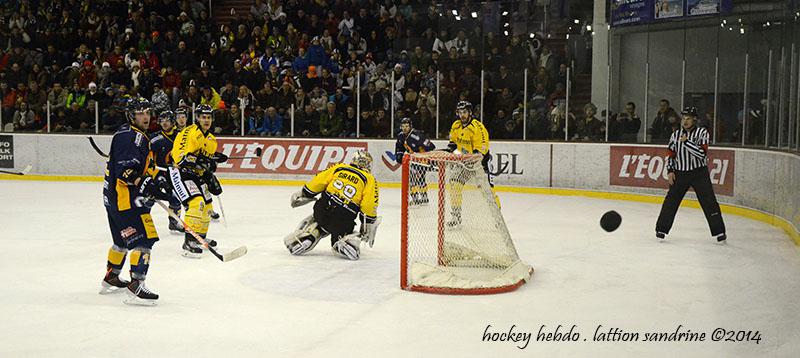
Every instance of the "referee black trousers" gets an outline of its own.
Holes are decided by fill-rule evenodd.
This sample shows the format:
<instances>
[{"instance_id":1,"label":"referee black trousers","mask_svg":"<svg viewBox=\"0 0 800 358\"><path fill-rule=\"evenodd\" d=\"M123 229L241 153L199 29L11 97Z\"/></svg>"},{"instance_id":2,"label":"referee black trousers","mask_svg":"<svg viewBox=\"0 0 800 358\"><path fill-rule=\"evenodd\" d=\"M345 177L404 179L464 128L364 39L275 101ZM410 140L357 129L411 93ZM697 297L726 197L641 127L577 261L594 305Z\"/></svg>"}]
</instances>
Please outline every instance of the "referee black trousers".
<instances>
[{"instance_id":1,"label":"referee black trousers","mask_svg":"<svg viewBox=\"0 0 800 358\"><path fill-rule=\"evenodd\" d=\"M675 181L670 187L663 203L656 225L656 231L668 234L673 224L676 214L681 202L689 188L693 188L709 225L712 236L714 236L725 233L725 228L719 205L714 194L707 167L704 166L690 171L675 171Z\"/></svg>"}]
</instances>

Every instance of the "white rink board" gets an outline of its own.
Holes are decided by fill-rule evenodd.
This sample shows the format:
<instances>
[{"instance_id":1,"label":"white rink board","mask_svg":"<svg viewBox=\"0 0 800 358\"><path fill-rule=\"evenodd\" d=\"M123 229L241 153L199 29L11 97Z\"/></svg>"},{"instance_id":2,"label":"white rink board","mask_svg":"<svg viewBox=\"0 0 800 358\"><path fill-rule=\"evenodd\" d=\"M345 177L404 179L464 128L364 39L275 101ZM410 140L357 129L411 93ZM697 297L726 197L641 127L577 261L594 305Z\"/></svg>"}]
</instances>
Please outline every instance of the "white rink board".
<instances>
[{"instance_id":1,"label":"white rink board","mask_svg":"<svg viewBox=\"0 0 800 358\"><path fill-rule=\"evenodd\" d=\"M495 178L495 184L524 187L545 187L653 194L664 195L665 189L643 188L609 185L609 147L616 144L495 142L490 143L493 156L493 170L497 169L498 161L504 161L507 170ZM718 195L719 202L753 208L784 218L800 229L800 191L796 188L800 180L800 155L760 150L728 148L735 153L734 196ZM105 161L91 148L85 135L68 135L14 134L15 170L22 170L28 163L33 166L32 173L51 175L82 175L99 176L103 173ZM381 183L398 183L400 179L400 170L391 171L381 160L387 151L393 153L395 142L391 140L333 139L340 142L366 143L374 159L373 172ZM271 174L241 174L219 173L220 178L250 178L284 180L307 180L311 175ZM95 139L101 149L108 152L111 136L95 135ZM446 145L446 141L434 141L439 149ZM325 140L308 139L307 141L325 142ZM694 197L690 191L686 197ZM278 141L284 140L279 138L269 138ZM265 138L250 138L255 141ZM644 147L634 145L628 147Z\"/></svg>"}]
</instances>

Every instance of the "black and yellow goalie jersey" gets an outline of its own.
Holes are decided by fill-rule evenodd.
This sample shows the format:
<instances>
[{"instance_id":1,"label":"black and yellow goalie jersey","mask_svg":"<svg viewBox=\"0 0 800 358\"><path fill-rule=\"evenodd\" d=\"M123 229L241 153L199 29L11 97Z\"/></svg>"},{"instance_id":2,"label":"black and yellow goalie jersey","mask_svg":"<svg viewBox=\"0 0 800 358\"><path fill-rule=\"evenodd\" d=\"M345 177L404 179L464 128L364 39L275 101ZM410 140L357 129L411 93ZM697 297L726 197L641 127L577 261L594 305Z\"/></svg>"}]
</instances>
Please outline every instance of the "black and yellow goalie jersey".
<instances>
[{"instance_id":1,"label":"black and yellow goalie jersey","mask_svg":"<svg viewBox=\"0 0 800 358\"><path fill-rule=\"evenodd\" d=\"M349 164L337 164L318 174L303 187L303 191L306 196L312 197L319 193L324 192L334 201L355 214L359 212L364 214L368 223L374 222L377 217L377 210L379 202L379 193L376 180L372 174L366 171Z\"/></svg>"}]
</instances>

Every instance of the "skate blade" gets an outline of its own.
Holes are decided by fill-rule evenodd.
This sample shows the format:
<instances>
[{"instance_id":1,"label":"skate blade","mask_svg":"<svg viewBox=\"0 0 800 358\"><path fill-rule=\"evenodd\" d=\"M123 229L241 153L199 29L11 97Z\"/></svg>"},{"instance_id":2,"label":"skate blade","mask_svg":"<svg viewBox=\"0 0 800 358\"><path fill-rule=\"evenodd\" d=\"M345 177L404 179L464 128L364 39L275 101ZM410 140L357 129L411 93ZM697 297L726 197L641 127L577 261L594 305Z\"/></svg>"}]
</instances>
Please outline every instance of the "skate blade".
<instances>
[{"instance_id":1,"label":"skate blade","mask_svg":"<svg viewBox=\"0 0 800 358\"><path fill-rule=\"evenodd\" d=\"M108 295L117 293L126 288L124 287L120 287L112 286L102 281L101 285L101 289L98 293L101 295Z\"/></svg>"},{"instance_id":2,"label":"skate blade","mask_svg":"<svg viewBox=\"0 0 800 358\"><path fill-rule=\"evenodd\" d=\"M157 304L157 300L154 300L142 299L134 295L128 291L127 297L122 302L128 305L141 306L154 306Z\"/></svg>"},{"instance_id":3,"label":"skate blade","mask_svg":"<svg viewBox=\"0 0 800 358\"><path fill-rule=\"evenodd\" d=\"M189 252L184 250L181 255L184 257L189 258L196 259L200 259L204 256L203 255L202 253L198 254Z\"/></svg>"}]
</instances>

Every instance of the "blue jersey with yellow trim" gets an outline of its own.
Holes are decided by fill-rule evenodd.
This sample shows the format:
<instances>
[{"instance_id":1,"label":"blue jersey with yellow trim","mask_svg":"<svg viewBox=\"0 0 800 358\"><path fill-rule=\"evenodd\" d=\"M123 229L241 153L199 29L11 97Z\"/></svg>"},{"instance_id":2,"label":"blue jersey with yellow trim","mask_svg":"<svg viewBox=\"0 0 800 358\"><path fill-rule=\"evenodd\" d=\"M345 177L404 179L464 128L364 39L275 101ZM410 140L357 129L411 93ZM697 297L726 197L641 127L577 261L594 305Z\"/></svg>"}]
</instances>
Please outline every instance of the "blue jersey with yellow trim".
<instances>
[{"instance_id":1,"label":"blue jersey with yellow trim","mask_svg":"<svg viewBox=\"0 0 800 358\"><path fill-rule=\"evenodd\" d=\"M168 132L162 130L155 133L153 137L150 141L151 150L154 155L155 164L159 167L166 168L171 165L172 161L171 153L175 139L179 131L174 128Z\"/></svg>"},{"instance_id":2,"label":"blue jersey with yellow trim","mask_svg":"<svg viewBox=\"0 0 800 358\"><path fill-rule=\"evenodd\" d=\"M111 210L120 212L143 206L142 194L132 181L136 178L153 173L152 153L150 147L150 141L146 134L135 127L125 123L113 136L105 173L103 194L105 206ZM132 178L127 181L122 178Z\"/></svg>"},{"instance_id":3,"label":"blue jersey with yellow trim","mask_svg":"<svg viewBox=\"0 0 800 358\"><path fill-rule=\"evenodd\" d=\"M398 132L395 151L395 156L398 163L402 162L403 155L408 152L413 153L421 153L434 150L435 146L427 137L424 132L415 129L411 129L407 136L403 131Z\"/></svg>"}]
</instances>

